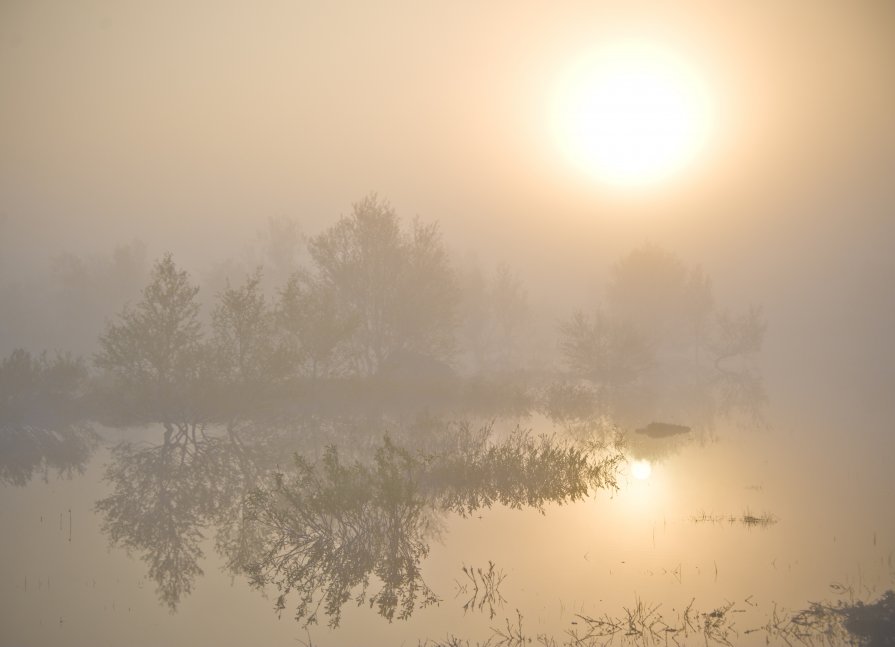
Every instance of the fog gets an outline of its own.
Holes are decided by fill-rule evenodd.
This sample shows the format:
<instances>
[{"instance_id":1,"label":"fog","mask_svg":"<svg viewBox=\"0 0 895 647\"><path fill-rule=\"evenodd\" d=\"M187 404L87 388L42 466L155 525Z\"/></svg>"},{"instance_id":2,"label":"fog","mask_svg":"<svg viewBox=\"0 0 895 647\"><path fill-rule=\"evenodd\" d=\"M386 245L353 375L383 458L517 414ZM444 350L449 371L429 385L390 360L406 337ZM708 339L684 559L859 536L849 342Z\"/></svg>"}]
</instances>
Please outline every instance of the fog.
<instances>
[{"instance_id":1,"label":"fog","mask_svg":"<svg viewBox=\"0 0 895 647\"><path fill-rule=\"evenodd\" d=\"M10 0L0 5L0 510L11 522L0 535L0 644L224 644L209 627L208 610L219 605L245 626L227 640L337 644L520 644L539 635L542 644L651 644L660 625L683 644L823 643L880 645L892 631L895 378L895 6L882 2L702 3L603 2L537 3L55 2ZM600 82L577 73L616 42L645 46L647 76L686 67L709 98L705 141L661 176L620 182L568 153L592 135L568 129L568 86ZM671 76L647 88L646 121L611 126L630 138L616 161L629 169L634 149L659 150L673 102L655 94L678 82ZM114 600L129 600L141 631L108 612ZM870 634L855 629L857 603L880 614ZM792 624L767 620L780 602ZM640 628L622 639L623 614ZM628 88L644 80L621 67ZM796 636L792 626L811 626L818 634ZM739 572L739 554L759 575ZM726 622L741 610L750 622Z\"/></svg>"}]
</instances>

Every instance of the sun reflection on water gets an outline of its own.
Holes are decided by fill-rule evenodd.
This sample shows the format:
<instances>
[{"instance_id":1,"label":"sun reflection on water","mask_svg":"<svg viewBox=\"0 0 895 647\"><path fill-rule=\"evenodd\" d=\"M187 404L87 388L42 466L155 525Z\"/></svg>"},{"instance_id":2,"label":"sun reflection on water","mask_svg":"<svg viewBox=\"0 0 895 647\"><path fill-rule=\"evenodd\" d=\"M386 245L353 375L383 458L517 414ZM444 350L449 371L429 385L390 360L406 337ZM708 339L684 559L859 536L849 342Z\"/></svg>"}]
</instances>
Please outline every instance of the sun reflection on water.
<instances>
[{"instance_id":1,"label":"sun reflection on water","mask_svg":"<svg viewBox=\"0 0 895 647\"><path fill-rule=\"evenodd\" d=\"M640 459L634 461L629 464L631 476L638 480L648 480L652 472L652 466L649 460Z\"/></svg>"}]
</instances>

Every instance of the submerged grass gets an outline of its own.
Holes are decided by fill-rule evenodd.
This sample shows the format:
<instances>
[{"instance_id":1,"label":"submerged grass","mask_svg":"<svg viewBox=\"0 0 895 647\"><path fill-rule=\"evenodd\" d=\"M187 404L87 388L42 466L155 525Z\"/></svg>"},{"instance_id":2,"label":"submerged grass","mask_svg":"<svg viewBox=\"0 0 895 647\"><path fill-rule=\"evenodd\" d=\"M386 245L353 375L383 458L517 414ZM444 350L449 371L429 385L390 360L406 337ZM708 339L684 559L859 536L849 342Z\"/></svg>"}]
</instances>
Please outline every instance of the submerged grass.
<instances>
[{"instance_id":1,"label":"submerged grass","mask_svg":"<svg viewBox=\"0 0 895 647\"><path fill-rule=\"evenodd\" d=\"M707 523L719 525L725 523L732 525L738 524L752 528L757 527L766 528L779 522L778 516L768 512L763 512L759 514L754 514L747 508L741 515L729 514L718 514L702 511L691 516L690 519L693 523Z\"/></svg>"},{"instance_id":2,"label":"submerged grass","mask_svg":"<svg viewBox=\"0 0 895 647\"><path fill-rule=\"evenodd\" d=\"M455 580L457 587L457 596L464 595L469 596L463 607L464 612L476 611L483 612L487 605L490 618L493 619L497 613L496 609L501 608L506 601L499 589L506 576L502 569L497 569L493 561L489 561L487 569L461 566L466 580L462 583Z\"/></svg>"},{"instance_id":3,"label":"submerged grass","mask_svg":"<svg viewBox=\"0 0 895 647\"><path fill-rule=\"evenodd\" d=\"M737 627L738 615L753 611L756 606L749 595L740 605L729 601L713 609L702 611L695 607L695 598L682 610L664 614L661 604L648 604L637 598L631 607L623 607L623 613L594 616L577 614L571 628L560 638L527 632L523 622L523 615L517 609L515 618L506 617L503 626L493 627L490 636L483 641L473 642L450 635L444 640L428 640L419 643L419 647L523 647L527 645L540 645L544 647L598 647L609 645L639 647L699 645L732 647L748 636L750 642L763 640L765 644L810 647L831 647L839 645L858 645L870 647L892 647L895 643L895 592L888 590L874 602L855 601L853 591L832 585L832 590L838 594L848 593L847 598L828 603L811 602L807 608L794 611L787 610L775 603L762 624L745 628Z\"/></svg>"}]
</instances>

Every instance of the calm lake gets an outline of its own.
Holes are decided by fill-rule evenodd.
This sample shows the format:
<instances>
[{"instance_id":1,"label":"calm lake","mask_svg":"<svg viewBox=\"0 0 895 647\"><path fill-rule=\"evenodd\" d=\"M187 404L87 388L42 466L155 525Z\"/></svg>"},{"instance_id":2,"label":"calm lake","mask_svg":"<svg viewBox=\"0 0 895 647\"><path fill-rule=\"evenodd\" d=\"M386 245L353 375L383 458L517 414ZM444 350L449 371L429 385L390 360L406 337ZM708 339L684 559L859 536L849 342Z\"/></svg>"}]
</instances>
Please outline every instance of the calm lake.
<instances>
[{"instance_id":1,"label":"calm lake","mask_svg":"<svg viewBox=\"0 0 895 647\"><path fill-rule=\"evenodd\" d=\"M813 602L835 605L877 601L895 582L891 421L877 412L845 407L842 398L814 398L815 407L770 404L760 419L718 419L709 427L643 427L639 432L597 420L556 421L537 411L493 418L416 412L387 416L289 418L205 428L99 428L95 447L75 427L34 441L30 460L23 438L8 440L0 499L4 559L0 567L0 642L4 645L359 645L768 644L843 640L824 633L822 616L796 616Z\"/></svg>"}]
</instances>

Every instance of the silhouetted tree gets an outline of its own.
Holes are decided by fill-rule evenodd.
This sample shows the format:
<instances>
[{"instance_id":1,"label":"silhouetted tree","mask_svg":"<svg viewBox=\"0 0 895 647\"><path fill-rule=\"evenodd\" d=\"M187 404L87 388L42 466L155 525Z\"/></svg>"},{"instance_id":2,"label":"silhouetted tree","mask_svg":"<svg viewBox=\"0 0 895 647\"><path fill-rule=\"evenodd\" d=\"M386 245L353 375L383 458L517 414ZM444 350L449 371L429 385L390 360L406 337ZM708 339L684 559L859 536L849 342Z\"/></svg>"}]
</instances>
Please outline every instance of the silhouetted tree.
<instances>
[{"instance_id":1,"label":"silhouetted tree","mask_svg":"<svg viewBox=\"0 0 895 647\"><path fill-rule=\"evenodd\" d=\"M220 379L242 385L262 385L270 382L283 373L283 367L275 333L275 316L267 303L261 287L262 276L260 269L247 276L243 286L233 287L228 284L219 296L219 300L212 313L212 346Z\"/></svg>"},{"instance_id":2,"label":"silhouetted tree","mask_svg":"<svg viewBox=\"0 0 895 647\"><path fill-rule=\"evenodd\" d=\"M633 326L612 320L598 309L591 317L580 311L574 314L571 319L560 324L560 348L568 367L574 374L611 389L627 386L641 378L654 364L654 357L649 343Z\"/></svg>"},{"instance_id":3,"label":"silhouetted tree","mask_svg":"<svg viewBox=\"0 0 895 647\"><path fill-rule=\"evenodd\" d=\"M765 327L759 308L752 308L740 316L717 310L709 277L699 267L689 267L673 254L651 244L633 251L613 266L607 287L608 295L606 310L591 317L579 313L560 325L560 347L567 365L573 374L591 381L600 387L591 397L574 399L576 403L596 402L603 408L610 404L614 415L644 413L653 408L658 414L700 419L707 424L716 414L747 413L753 422L760 422L759 406L764 400L761 379L749 362L761 349ZM563 403L563 398L550 397L550 410ZM562 395L565 391L556 387L548 395ZM636 390L616 391L629 385L638 385Z\"/></svg>"},{"instance_id":4,"label":"silhouetted tree","mask_svg":"<svg viewBox=\"0 0 895 647\"><path fill-rule=\"evenodd\" d=\"M24 487L37 473L47 480L50 469L55 470L59 476L69 476L75 472L81 473L98 445L98 437L91 427L83 422L80 401L86 390L87 370L83 360L60 354L50 359L45 353L35 357L27 351L17 349L0 362L0 481Z\"/></svg>"},{"instance_id":5,"label":"silhouetted tree","mask_svg":"<svg viewBox=\"0 0 895 647\"><path fill-rule=\"evenodd\" d=\"M454 276L436 224L424 225L416 219L408 230L402 229L400 220L390 205L375 195L370 195L354 205L351 215L343 217L333 226L309 242L309 250L320 280L326 289L333 290L340 304L358 322L349 343L350 357L359 373L370 375L375 373L386 358L396 350L406 349L439 358L448 357L453 350L457 293Z\"/></svg>"},{"instance_id":6,"label":"silhouetted tree","mask_svg":"<svg viewBox=\"0 0 895 647\"><path fill-rule=\"evenodd\" d=\"M697 351L705 343L712 316L714 304L710 279L697 267L689 268L675 255L654 245L647 245L633 251L613 266L607 289L609 311L615 319L630 323L657 351L672 355Z\"/></svg>"},{"instance_id":7,"label":"silhouetted tree","mask_svg":"<svg viewBox=\"0 0 895 647\"><path fill-rule=\"evenodd\" d=\"M753 306L743 313L735 314L725 311L718 313L712 337L709 345L716 368L723 370L722 366L724 362L735 358L746 359L753 357L761 350L766 330L766 325L759 307Z\"/></svg>"},{"instance_id":8,"label":"silhouetted tree","mask_svg":"<svg viewBox=\"0 0 895 647\"><path fill-rule=\"evenodd\" d=\"M346 362L347 344L357 326L357 316L347 310L347 306L341 301L335 288L306 272L300 271L292 275L281 293L276 312L276 318L279 328L285 332L285 351L299 373L312 377L336 375L341 373Z\"/></svg>"},{"instance_id":9,"label":"silhouetted tree","mask_svg":"<svg viewBox=\"0 0 895 647\"><path fill-rule=\"evenodd\" d=\"M182 408L197 383L206 362L206 354L202 344L202 333L199 317L198 288L192 285L186 272L177 268L169 253L154 265L148 285L144 288L142 300L135 307L127 307L99 338L100 349L95 358L96 365L110 372L127 391L138 399L152 401L156 410L170 416L173 407Z\"/></svg>"}]
</instances>

